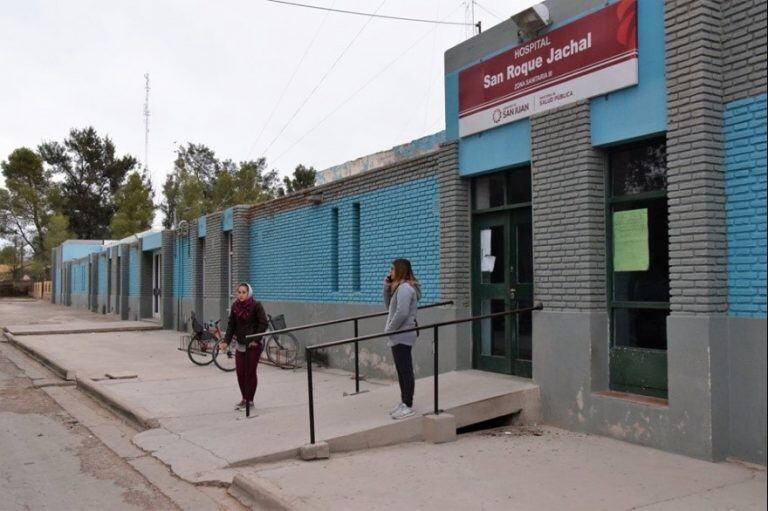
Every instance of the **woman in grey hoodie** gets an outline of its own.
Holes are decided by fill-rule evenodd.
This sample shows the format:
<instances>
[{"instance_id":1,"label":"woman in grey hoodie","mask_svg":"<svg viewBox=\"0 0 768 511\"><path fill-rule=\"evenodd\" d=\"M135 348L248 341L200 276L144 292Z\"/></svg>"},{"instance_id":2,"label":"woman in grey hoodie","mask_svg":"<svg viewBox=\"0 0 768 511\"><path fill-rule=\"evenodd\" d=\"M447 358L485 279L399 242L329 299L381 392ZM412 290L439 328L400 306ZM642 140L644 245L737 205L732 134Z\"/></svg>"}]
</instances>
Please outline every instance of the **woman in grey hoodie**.
<instances>
[{"instance_id":1,"label":"woman in grey hoodie","mask_svg":"<svg viewBox=\"0 0 768 511\"><path fill-rule=\"evenodd\" d=\"M420 286L413 273L409 259L395 259L384 282L383 295L384 302L388 309L388 315L384 332L392 332L415 327L418 302L421 297ZM414 415L413 404L413 398L415 382L412 360L412 349L417 337L417 332L407 332L390 336L388 344L391 348L397 372L401 395L401 402L389 412L393 419L401 419Z\"/></svg>"}]
</instances>

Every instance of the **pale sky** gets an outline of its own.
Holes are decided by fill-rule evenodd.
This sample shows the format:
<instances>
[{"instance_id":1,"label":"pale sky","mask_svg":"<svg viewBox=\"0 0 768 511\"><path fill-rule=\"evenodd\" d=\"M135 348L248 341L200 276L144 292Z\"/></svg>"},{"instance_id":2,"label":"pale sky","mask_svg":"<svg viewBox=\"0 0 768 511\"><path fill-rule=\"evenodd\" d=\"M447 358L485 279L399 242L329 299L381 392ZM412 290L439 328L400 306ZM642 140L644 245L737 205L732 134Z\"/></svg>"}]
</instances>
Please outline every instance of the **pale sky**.
<instances>
[{"instance_id":1,"label":"pale sky","mask_svg":"<svg viewBox=\"0 0 768 511\"><path fill-rule=\"evenodd\" d=\"M277 4L262 0L66 0L2 0L0 29L0 161L21 145L34 148L44 140L64 140L70 128L93 125L100 135L110 135L120 155L128 153L144 161L144 73L150 73L150 131L148 161L159 204L161 184L173 166L175 144L202 143L213 149L219 158L240 161L265 155L270 168L279 168L284 176L300 163L322 169L444 129L443 51L466 39L466 27L377 19ZM397 16L464 22L470 19L467 3L459 0L296 0L301 3ZM536 1L524 0L485 0L474 5L475 18L487 29ZM334 64L349 44L347 52Z\"/></svg>"}]
</instances>

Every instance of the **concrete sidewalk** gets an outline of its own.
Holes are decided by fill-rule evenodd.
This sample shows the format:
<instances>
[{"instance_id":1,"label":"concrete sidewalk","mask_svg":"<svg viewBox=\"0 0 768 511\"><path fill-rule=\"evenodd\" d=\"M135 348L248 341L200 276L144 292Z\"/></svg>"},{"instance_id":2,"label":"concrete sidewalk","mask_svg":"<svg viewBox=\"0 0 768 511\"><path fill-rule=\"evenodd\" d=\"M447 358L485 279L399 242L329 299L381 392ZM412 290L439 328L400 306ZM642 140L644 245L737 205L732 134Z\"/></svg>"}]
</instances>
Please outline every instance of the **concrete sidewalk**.
<instances>
[{"instance_id":1,"label":"concrete sidewalk","mask_svg":"<svg viewBox=\"0 0 768 511\"><path fill-rule=\"evenodd\" d=\"M305 462L291 461L241 470L230 492L262 509L287 509L307 511L364 509L370 511L412 510L435 511L458 510L509 511L615 511L640 509L648 511L761 511L766 509L766 469L731 463L711 463L605 438L574 433L555 428L506 427L459 436L457 442L437 445L414 443L335 456L328 460Z\"/></svg>"},{"instance_id":2,"label":"concrete sidewalk","mask_svg":"<svg viewBox=\"0 0 768 511\"><path fill-rule=\"evenodd\" d=\"M29 335L13 338L14 342L77 380L79 386L145 429L133 439L134 443L167 464L180 477L193 482L232 482L232 467L297 457L301 446L309 442L306 371L284 370L263 364L259 371L260 383L255 402L254 417L246 421L242 412L233 412L233 404L240 399L234 373L223 373L213 365L202 367L192 365L185 353L177 350L179 333L170 331L150 332L101 332L76 335ZM422 415L433 409L432 378L419 379L415 399L418 415L403 421L392 421L387 412L400 396L396 386L362 382L361 388L369 392L344 397L355 389L347 372L316 369L314 380L317 439L328 442L333 453L419 440L423 438L425 425ZM528 380L476 371L441 374L441 408L455 416L458 427L495 417L524 411L526 420L538 421L538 388ZM136 375L128 379L106 379L105 375L115 373ZM236 440L256 433L261 441L243 443Z\"/></svg>"},{"instance_id":3,"label":"concrete sidewalk","mask_svg":"<svg viewBox=\"0 0 768 511\"><path fill-rule=\"evenodd\" d=\"M222 372L214 366L194 366L183 352L177 351L179 332L163 331L103 332L73 335L16 336L13 340L75 375L79 385L85 382L120 406L136 411L143 430L133 437L133 443L171 467L183 479L196 483L232 485L232 493L262 509L488 509L603 509L696 510L765 509L765 471L734 463L714 464L604 438L576 434L553 428L514 428L461 435L456 442L436 445L417 442L344 454L332 453L330 460L307 462L295 460L267 461L294 455L296 447L308 440L306 373L262 365L254 419L246 420L231 407L239 398L234 374ZM385 411L397 398L397 389L388 382L361 382L368 394L342 397L355 388L348 372L323 370L315 372L318 439L345 433L350 417L366 417L372 431L367 448L381 445L374 428L393 423ZM467 382L447 374L441 381L441 407L449 410L463 399L479 399L477 385ZM59 307L36 303L27 315L0 301L0 328L10 316L16 325L21 317L43 322L53 317L61 323L62 312ZM424 413L432 407L430 379L417 383L417 407ZM102 322L103 317L83 311L73 311L72 320ZM135 378L115 380L104 379L107 372L133 373ZM492 375L496 387L517 384L508 378ZM402 423L405 430L414 427L418 417ZM261 461L255 466L238 466L250 462Z\"/></svg>"}]
</instances>

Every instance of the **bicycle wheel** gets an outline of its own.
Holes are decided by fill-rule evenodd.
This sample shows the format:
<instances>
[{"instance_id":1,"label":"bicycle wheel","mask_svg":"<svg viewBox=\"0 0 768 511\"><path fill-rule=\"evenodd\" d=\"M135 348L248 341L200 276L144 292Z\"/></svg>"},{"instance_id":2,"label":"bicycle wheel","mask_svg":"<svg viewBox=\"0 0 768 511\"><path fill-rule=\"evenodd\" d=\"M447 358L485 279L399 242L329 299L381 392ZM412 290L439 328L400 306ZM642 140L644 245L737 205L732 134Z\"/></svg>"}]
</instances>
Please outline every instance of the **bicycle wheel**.
<instances>
[{"instance_id":1,"label":"bicycle wheel","mask_svg":"<svg viewBox=\"0 0 768 511\"><path fill-rule=\"evenodd\" d=\"M230 372L235 370L235 342L233 341L224 352L221 351L218 344L214 347L213 360L216 366L223 371Z\"/></svg>"},{"instance_id":2,"label":"bicycle wheel","mask_svg":"<svg viewBox=\"0 0 768 511\"><path fill-rule=\"evenodd\" d=\"M270 361L277 366L283 368L291 368L296 367L297 356L299 348L299 343L295 336L291 333L286 333L279 335L270 335L266 343L265 348L267 352L267 356Z\"/></svg>"},{"instance_id":3,"label":"bicycle wheel","mask_svg":"<svg viewBox=\"0 0 768 511\"><path fill-rule=\"evenodd\" d=\"M187 352L188 356L193 363L200 366L204 366L214 362L214 353L213 353L215 341L213 340L203 340L192 337L187 347Z\"/></svg>"}]
</instances>

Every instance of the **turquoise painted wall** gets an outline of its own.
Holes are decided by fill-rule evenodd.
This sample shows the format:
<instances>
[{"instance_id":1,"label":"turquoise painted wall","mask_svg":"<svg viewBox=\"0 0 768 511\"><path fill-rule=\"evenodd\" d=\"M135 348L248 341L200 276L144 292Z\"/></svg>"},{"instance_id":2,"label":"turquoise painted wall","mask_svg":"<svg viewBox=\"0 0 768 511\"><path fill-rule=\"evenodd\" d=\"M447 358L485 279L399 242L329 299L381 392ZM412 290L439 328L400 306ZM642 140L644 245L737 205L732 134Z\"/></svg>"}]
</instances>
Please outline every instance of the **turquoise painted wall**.
<instances>
[{"instance_id":1,"label":"turquoise painted wall","mask_svg":"<svg viewBox=\"0 0 768 511\"><path fill-rule=\"evenodd\" d=\"M159 249L162 247L162 232L155 232L145 235L142 239L142 250L147 251Z\"/></svg>"},{"instance_id":2,"label":"turquoise painted wall","mask_svg":"<svg viewBox=\"0 0 768 511\"><path fill-rule=\"evenodd\" d=\"M222 213L222 231L225 232L231 231L233 228L233 208L227 208Z\"/></svg>"},{"instance_id":3,"label":"turquoise painted wall","mask_svg":"<svg viewBox=\"0 0 768 511\"><path fill-rule=\"evenodd\" d=\"M189 237L176 238L174 246L173 273L173 292L175 297L189 297L191 290L191 260L189 246Z\"/></svg>"},{"instance_id":4,"label":"turquoise painted wall","mask_svg":"<svg viewBox=\"0 0 768 511\"><path fill-rule=\"evenodd\" d=\"M98 296L106 296L108 292L108 282L109 278L108 271L109 267L108 262L108 257L100 256L98 259Z\"/></svg>"},{"instance_id":5,"label":"turquoise painted wall","mask_svg":"<svg viewBox=\"0 0 768 511\"><path fill-rule=\"evenodd\" d=\"M140 252L137 246L129 249L128 284L128 295L133 297L140 296L140 286L139 263Z\"/></svg>"},{"instance_id":6,"label":"turquoise painted wall","mask_svg":"<svg viewBox=\"0 0 768 511\"><path fill-rule=\"evenodd\" d=\"M729 314L733 316L766 317L766 94L743 99L726 104L724 111L725 165L726 189L726 213L728 252L728 288Z\"/></svg>"},{"instance_id":7,"label":"turquoise painted wall","mask_svg":"<svg viewBox=\"0 0 768 511\"><path fill-rule=\"evenodd\" d=\"M638 85L590 99L591 130L592 143L596 146L607 145L638 139L665 132L667 120L666 101L665 60L664 3L657 0L638 0Z\"/></svg>"},{"instance_id":8,"label":"turquoise painted wall","mask_svg":"<svg viewBox=\"0 0 768 511\"><path fill-rule=\"evenodd\" d=\"M72 295L88 295L89 268L87 258L86 260L76 261L72 263L70 270L70 275L71 291Z\"/></svg>"},{"instance_id":9,"label":"turquoise painted wall","mask_svg":"<svg viewBox=\"0 0 768 511\"><path fill-rule=\"evenodd\" d=\"M207 218L204 216L198 218L197 223L198 221L198 237L205 237L206 235L207 222Z\"/></svg>"},{"instance_id":10,"label":"turquoise painted wall","mask_svg":"<svg viewBox=\"0 0 768 511\"><path fill-rule=\"evenodd\" d=\"M104 248L101 241L92 243L94 244L77 242L75 243L69 243L65 241L62 245L62 262L84 257L92 253L99 252Z\"/></svg>"},{"instance_id":11,"label":"turquoise painted wall","mask_svg":"<svg viewBox=\"0 0 768 511\"><path fill-rule=\"evenodd\" d=\"M271 217L254 220L250 227L251 261L251 283L258 298L268 300L297 301L381 303L381 285L392 259L402 257L411 259L417 278L422 282L424 304L439 301L439 207L438 184L435 178L425 178L314 206L308 206ZM359 204L359 230L355 228L355 203ZM338 233L333 232L334 209L338 211ZM333 271L338 271L338 290L333 290ZM338 250L338 267L334 268L333 253ZM355 241L359 232L359 245ZM354 290L359 281L359 291Z\"/></svg>"}]
</instances>

